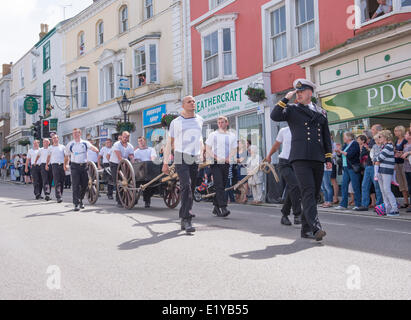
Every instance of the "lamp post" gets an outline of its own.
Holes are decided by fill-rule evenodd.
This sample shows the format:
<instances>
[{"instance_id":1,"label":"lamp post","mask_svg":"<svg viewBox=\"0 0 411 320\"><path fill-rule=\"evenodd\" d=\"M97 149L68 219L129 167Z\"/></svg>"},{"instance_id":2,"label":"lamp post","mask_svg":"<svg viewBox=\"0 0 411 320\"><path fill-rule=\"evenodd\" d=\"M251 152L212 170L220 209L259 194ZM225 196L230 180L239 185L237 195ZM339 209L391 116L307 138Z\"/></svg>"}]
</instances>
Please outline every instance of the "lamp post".
<instances>
[{"instance_id":1,"label":"lamp post","mask_svg":"<svg viewBox=\"0 0 411 320\"><path fill-rule=\"evenodd\" d=\"M123 112L124 116L124 123L128 122L127 121L127 114L129 111L131 105L131 101L126 97L126 93L124 92L122 99L117 101L121 111Z\"/></svg>"}]
</instances>

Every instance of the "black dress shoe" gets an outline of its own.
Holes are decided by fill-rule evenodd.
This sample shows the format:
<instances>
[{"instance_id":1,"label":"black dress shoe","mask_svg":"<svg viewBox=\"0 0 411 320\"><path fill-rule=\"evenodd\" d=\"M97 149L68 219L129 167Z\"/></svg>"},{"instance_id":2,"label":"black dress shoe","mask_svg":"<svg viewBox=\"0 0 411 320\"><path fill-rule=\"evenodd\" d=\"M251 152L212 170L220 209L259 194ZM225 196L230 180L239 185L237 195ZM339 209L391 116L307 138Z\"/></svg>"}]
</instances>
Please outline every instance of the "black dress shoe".
<instances>
[{"instance_id":1,"label":"black dress shoe","mask_svg":"<svg viewBox=\"0 0 411 320\"><path fill-rule=\"evenodd\" d=\"M80 209L85 209L85 207L83 203L84 202L80 202Z\"/></svg>"},{"instance_id":2,"label":"black dress shoe","mask_svg":"<svg viewBox=\"0 0 411 320\"><path fill-rule=\"evenodd\" d=\"M39 196L38 194L35 199L38 200L42 199L41 198L40 194Z\"/></svg>"},{"instance_id":3,"label":"black dress shoe","mask_svg":"<svg viewBox=\"0 0 411 320\"><path fill-rule=\"evenodd\" d=\"M325 231L320 229L321 230L319 230L314 234L316 242L317 241L321 241L324 239L322 238L326 236L326 232Z\"/></svg>"},{"instance_id":4,"label":"black dress shoe","mask_svg":"<svg viewBox=\"0 0 411 320\"><path fill-rule=\"evenodd\" d=\"M58 200L57 198L57 203L62 203L63 201L60 197Z\"/></svg>"},{"instance_id":5,"label":"black dress shoe","mask_svg":"<svg viewBox=\"0 0 411 320\"><path fill-rule=\"evenodd\" d=\"M80 211L80 209L79 205L75 205L74 211L76 212Z\"/></svg>"},{"instance_id":6,"label":"black dress shoe","mask_svg":"<svg viewBox=\"0 0 411 320\"><path fill-rule=\"evenodd\" d=\"M366 207L360 206L362 207L355 208L354 211L368 211L368 207Z\"/></svg>"},{"instance_id":7,"label":"black dress shoe","mask_svg":"<svg viewBox=\"0 0 411 320\"><path fill-rule=\"evenodd\" d=\"M282 216L281 221L281 223L282 225L291 226L292 224L287 216Z\"/></svg>"},{"instance_id":8,"label":"black dress shoe","mask_svg":"<svg viewBox=\"0 0 411 320\"><path fill-rule=\"evenodd\" d=\"M45 201L50 201L51 199L47 194L45 197Z\"/></svg>"},{"instance_id":9,"label":"black dress shoe","mask_svg":"<svg viewBox=\"0 0 411 320\"><path fill-rule=\"evenodd\" d=\"M224 217L228 217L226 216L230 215L231 212L226 208L228 207L223 207L219 210L221 211L221 215L219 216Z\"/></svg>"},{"instance_id":10,"label":"black dress shoe","mask_svg":"<svg viewBox=\"0 0 411 320\"><path fill-rule=\"evenodd\" d=\"M301 232L301 238L312 239L316 239L313 233L311 232Z\"/></svg>"},{"instance_id":11,"label":"black dress shoe","mask_svg":"<svg viewBox=\"0 0 411 320\"><path fill-rule=\"evenodd\" d=\"M213 215L217 216L221 216L221 212L219 208L220 207L215 206L214 207L213 212L212 210Z\"/></svg>"},{"instance_id":12,"label":"black dress shoe","mask_svg":"<svg viewBox=\"0 0 411 320\"><path fill-rule=\"evenodd\" d=\"M191 233L196 231L194 227L192 226L191 219L189 218L187 219L182 219L181 224L181 230L185 230L187 234L188 233Z\"/></svg>"},{"instance_id":13,"label":"black dress shoe","mask_svg":"<svg viewBox=\"0 0 411 320\"><path fill-rule=\"evenodd\" d=\"M150 208L150 202L145 202L145 208Z\"/></svg>"},{"instance_id":14,"label":"black dress shoe","mask_svg":"<svg viewBox=\"0 0 411 320\"><path fill-rule=\"evenodd\" d=\"M294 224L296 225L300 225L302 224L301 220L301 216L299 215L297 216L295 216L294 219Z\"/></svg>"}]
</instances>

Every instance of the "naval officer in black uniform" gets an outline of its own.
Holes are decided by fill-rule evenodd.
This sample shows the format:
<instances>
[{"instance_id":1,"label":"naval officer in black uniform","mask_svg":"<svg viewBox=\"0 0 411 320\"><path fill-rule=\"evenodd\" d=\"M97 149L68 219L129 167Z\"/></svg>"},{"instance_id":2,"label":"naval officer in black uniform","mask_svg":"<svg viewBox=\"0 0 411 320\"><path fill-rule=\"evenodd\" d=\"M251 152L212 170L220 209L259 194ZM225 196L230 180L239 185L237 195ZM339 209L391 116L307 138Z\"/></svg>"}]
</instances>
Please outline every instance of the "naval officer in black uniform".
<instances>
[{"instance_id":1,"label":"naval officer in black uniform","mask_svg":"<svg viewBox=\"0 0 411 320\"><path fill-rule=\"evenodd\" d=\"M312 82L305 79L297 79L293 85L296 90L288 93L285 98L278 102L271 114L272 121L287 121L292 134L292 140L289 160L292 165L298 181L301 191L303 211L301 236L304 238L312 238L320 242L326 234L321 225L318 217L317 206L317 200L320 192L324 171L324 163L327 162L327 168L332 166L332 146L326 111L312 102L312 97L315 86ZM297 97L297 104L289 103L295 93Z\"/></svg>"}]
</instances>

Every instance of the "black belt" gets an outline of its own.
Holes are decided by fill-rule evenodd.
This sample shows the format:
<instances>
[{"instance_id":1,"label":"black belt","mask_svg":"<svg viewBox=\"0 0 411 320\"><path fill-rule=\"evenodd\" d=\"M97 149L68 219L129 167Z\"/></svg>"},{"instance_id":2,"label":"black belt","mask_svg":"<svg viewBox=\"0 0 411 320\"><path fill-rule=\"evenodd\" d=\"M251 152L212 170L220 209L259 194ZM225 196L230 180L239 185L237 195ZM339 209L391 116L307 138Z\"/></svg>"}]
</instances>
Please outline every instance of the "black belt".
<instances>
[{"instance_id":1,"label":"black belt","mask_svg":"<svg viewBox=\"0 0 411 320\"><path fill-rule=\"evenodd\" d=\"M71 162L71 166L87 166L87 163L79 163Z\"/></svg>"},{"instance_id":2,"label":"black belt","mask_svg":"<svg viewBox=\"0 0 411 320\"><path fill-rule=\"evenodd\" d=\"M50 165L56 165L61 166L65 164L63 163L53 163Z\"/></svg>"}]
</instances>

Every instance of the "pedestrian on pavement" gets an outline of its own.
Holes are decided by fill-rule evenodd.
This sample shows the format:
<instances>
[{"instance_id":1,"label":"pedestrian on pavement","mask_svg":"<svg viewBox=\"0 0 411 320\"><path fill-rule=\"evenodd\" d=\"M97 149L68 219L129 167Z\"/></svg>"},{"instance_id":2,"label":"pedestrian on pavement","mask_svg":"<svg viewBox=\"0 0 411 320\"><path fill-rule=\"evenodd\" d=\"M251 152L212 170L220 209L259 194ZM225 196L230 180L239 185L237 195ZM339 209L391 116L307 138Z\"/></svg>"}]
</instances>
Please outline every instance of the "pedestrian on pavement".
<instances>
[{"instance_id":1,"label":"pedestrian on pavement","mask_svg":"<svg viewBox=\"0 0 411 320\"><path fill-rule=\"evenodd\" d=\"M316 86L310 81L303 79L298 79L293 83L295 90L288 93L285 98L278 102L271 114L271 119L275 121L287 121L291 131L292 139L290 155L289 160L292 165L298 181L301 193L303 210L301 236L304 238L313 238L320 242L326 234L321 225L318 216L317 207L317 203L320 193L324 170L324 163L327 162L327 167L332 168L331 160L332 158L332 146L326 111L312 102L313 93ZM296 93L297 97L297 104L289 104L289 102Z\"/></svg>"},{"instance_id":2,"label":"pedestrian on pavement","mask_svg":"<svg viewBox=\"0 0 411 320\"><path fill-rule=\"evenodd\" d=\"M249 186L250 186L253 198L252 204L259 205L263 203L263 190L264 176L263 171L259 170L255 172L260 165L262 161L261 157L259 154L259 150L257 146L251 144L250 149L250 156L247 161L247 174L251 176L248 181Z\"/></svg>"},{"instance_id":3,"label":"pedestrian on pavement","mask_svg":"<svg viewBox=\"0 0 411 320\"><path fill-rule=\"evenodd\" d=\"M238 142L238 163L237 167L238 171L237 170L238 181L240 181L246 177L247 175L247 170L246 166L247 164L247 160L249 156L248 142L244 139L240 139ZM244 182L238 189L240 193L237 198L237 202L243 204L247 203L249 190L248 182Z\"/></svg>"},{"instance_id":4,"label":"pedestrian on pavement","mask_svg":"<svg viewBox=\"0 0 411 320\"><path fill-rule=\"evenodd\" d=\"M207 162L211 163L211 171L214 178L214 186L216 191L213 202L214 206L212 213L218 217L226 217L231 213L227 208L227 199L225 195L225 188L227 184L230 164L235 163L237 151L237 140L235 135L228 130L229 123L227 118L221 115L217 120L218 129L210 134L205 143Z\"/></svg>"},{"instance_id":5,"label":"pedestrian on pavement","mask_svg":"<svg viewBox=\"0 0 411 320\"><path fill-rule=\"evenodd\" d=\"M27 159L27 154L23 154L23 160L22 165L23 165L21 170L24 177L24 184L30 184L31 182L31 165L29 162L28 157ZM28 172L25 172L25 169L27 163L28 165Z\"/></svg>"},{"instance_id":6,"label":"pedestrian on pavement","mask_svg":"<svg viewBox=\"0 0 411 320\"><path fill-rule=\"evenodd\" d=\"M324 164L324 174L322 184L322 188L324 195L324 203L320 206L324 208L329 208L333 207L333 187L331 182L331 178L333 170L332 168L327 168L327 164Z\"/></svg>"},{"instance_id":7,"label":"pedestrian on pavement","mask_svg":"<svg viewBox=\"0 0 411 320\"><path fill-rule=\"evenodd\" d=\"M181 220L181 229L189 233L196 232L192 224L192 215L191 211L193 206L193 195L196 185L196 178L198 170L198 163L202 162L204 146L202 134L203 123L204 121L202 117L195 114L195 99L191 96L186 96L182 102L182 111L180 115L170 123L169 134L164 154L164 161L162 171L166 174L170 173L169 168L171 152L174 151L174 164L180 181L181 195L181 206L179 212L179 216Z\"/></svg>"},{"instance_id":8,"label":"pedestrian on pavement","mask_svg":"<svg viewBox=\"0 0 411 320\"><path fill-rule=\"evenodd\" d=\"M73 137L73 140L67 144L65 151L64 171L67 171L69 161L71 162L70 167L71 172L72 176L73 196L74 211L78 211L85 208L83 202L87 190L88 184L87 159L87 153L88 149L92 149L93 151L98 153L100 151L98 149L90 144L90 142L81 139L81 129L75 128L72 133Z\"/></svg>"},{"instance_id":9,"label":"pedestrian on pavement","mask_svg":"<svg viewBox=\"0 0 411 320\"><path fill-rule=\"evenodd\" d=\"M405 173L403 167L404 163L404 159L402 157L403 152L405 144L407 144L407 140L405 138L405 130L404 126L397 126L394 130L394 134L396 138L396 142L394 146L395 160L395 174L396 180L399 185L399 189L403 196L404 201L400 208L408 208L409 204L408 197L408 187L406 178Z\"/></svg>"},{"instance_id":10,"label":"pedestrian on pavement","mask_svg":"<svg viewBox=\"0 0 411 320\"><path fill-rule=\"evenodd\" d=\"M61 203L63 201L62 199L64 187L65 173L64 167L65 155L65 146L59 143L59 138L57 134L54 134L52 140L52 145L48 148L49 150L47 159L46 170L50 170L51 169L54 181L55 193L56 198L58 203Z\"/></svg>"},{"instance_id":11,"label":"pedestrian on pavement","mask_svg":"<svg viewBox=\"0 0 411 320\"><path fill-rule=\"evenodd\" d=\"M357 210L361 205L361 200L360 177L361 173L360 158L360 148L358 143L355 139L355 135L351 132L345 132L343 136L344 143L345 143L342 149L337 149L336 152L342 156L343 168L342 193L342 199L339 206L335 208L338 210L346 210L348 207L348 201L349 185L351 181L353 190L355 206L353 210Z\"/></svg>"},{"instance_id":12,"label":"pedestrian on pavement","mask_svg":"<svg viewBox=\"0 0 411 320\"><path fill-rule=\"evenodd\" d=\"M408 193L411 197L411 162L410 164L411 158L411 131L407 129L405 136L406 141L407 139L407 143L404 147L403 153L401 157L404 159L404 166L403 166L407 181L408 189ZM411 212L411 207L408 207L406 211L407 212Z\"/></svg>"},{"instance_id":13,"label":"pedestrian on pavement","mask_svg":"<svg viewBox=\"0 0 411 320\"><path fill-rule=\"evenodd\" d=\"M395 163L395 156L393 142L393 138L392 133L388 130L384 130L379 133L378 137L383 146L382 150L376 159L376 164L378 167L378 181L382 192L386 215L389 216L398 216L399 214L396 199L394 195L391 190L391 183L393 178Z\"/></svg>"},{"instance_id":14,"label":"pedestrian on pavement","mask_svg":"<svg viewBox=\"0 0 411 320\"><path fill-rule=\"evenodd\" d=\"M31 165L31 169L30 169L32 177L34 193L36 200L42 199L41 195L42 193L43 186L40 165L36 164L36 161L40 148L39 149L40 141L38 140L34 140L33 145L33 147L28 151L27 160L25 168L25 173L30 172L28 167L29 163Z\"/></svg>"},{"instance_id":15,"label":"pedestrian on pavement","mask_svg":"<svg viewBox=\"0 0 411 320\"><path fill-rule=\"evenodd\" d=\"M39 151L36 157L35 164L39 164L40 166L42 180L43 186L43 190L45 195L45 199L46 201L50 201L51 199L50 195L51 193L51 189L53 178L52 172L51 168L46 167L47 163L47 159L49 152L49 150L50 140L46 138L47 139L43 139L43 146Z\"/></svg>"},{"instance_id":16,"label":"pedestrian on pavement","mask_svg":"<svg viewBox=\"0 0 411 320\"><path fill-rule=\"evenodd\" d=\"M331 134L332 144L332 170L330 180L331 178L331 183L333 187L333 200L332 204L339 204L339 185L337 181L337 176L341 174L339 172L338 157L335 151L337 148L337 144L334 140L332 135Z\"/></svg>"},{"instance_id":17,"label":"pedestrian on pavement","mask_svg":"<svg viewBox=\"0 0 411 320\"><path fill-rule=\"evenodd\" d=\"M8 165L7 160L4 154L1 157L0 163L0 167L1 177L3 181L6 181L7 175L7 167Z\"/></svg>"},{"instance_id":18,"label":"pedestrian on pavement","mask_svg":"<svg viewBox=\"0 0 411 320\"><path fill-rule=\"evenodd\" d=\"M108 157L107 159L107 155L111 153L112 147L112 141L111 139L107 139L105 143L105 146L101 149L99 154L98 157L98 170L102 170L104 167L103 178L107 183L107 195L109 200L113 200L113 192L114 190L112 174L110 174L106 171L110 168L110 163Z\"/></svg>"},{"instance_id":19,"label":"pedestrian on pavement","mask_svg":"<svg viewBox=\"0 0 411 320\"><path fill-rule=\"evenodd\" d=\"M294 216L294 224L298 225L301 224L301 216L302 212L301 205L301 193L298 184L292 165L289 161L292 139L290 128L287 125L287 127L280 129L276 138L274 145L265 159L266 162L271 163L271 158L273 154L279 150L282 145L282 150L279 156L278 168L281 176L286 183L285 190L286 188L286 194L284 203L281 210L282 214L281 224L291 226L292 224L288 217L292 207Z\"/></svg>"},{"instance_id":20,"label":"pedestrian on pavement","mask_svg":"<svg viewBox=\"0 0 411 320\"><path fill-rule=\"evenodd\" d=\"M134 147L129 142L130 134L128 131L124 131L121 135L119 139L113 146L110 157L110 167L113 179L113 184L117 187L117 173L118 167L121 161L121 160L125 159L134 162ZM116 187L116 197L117 207L122 208L123 206L120 199L118 190Z\"/></svg>"}]
</instances>

